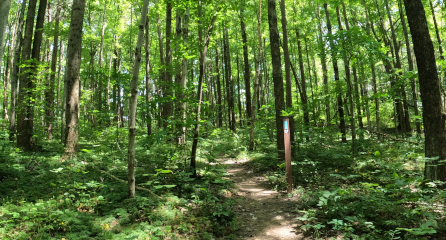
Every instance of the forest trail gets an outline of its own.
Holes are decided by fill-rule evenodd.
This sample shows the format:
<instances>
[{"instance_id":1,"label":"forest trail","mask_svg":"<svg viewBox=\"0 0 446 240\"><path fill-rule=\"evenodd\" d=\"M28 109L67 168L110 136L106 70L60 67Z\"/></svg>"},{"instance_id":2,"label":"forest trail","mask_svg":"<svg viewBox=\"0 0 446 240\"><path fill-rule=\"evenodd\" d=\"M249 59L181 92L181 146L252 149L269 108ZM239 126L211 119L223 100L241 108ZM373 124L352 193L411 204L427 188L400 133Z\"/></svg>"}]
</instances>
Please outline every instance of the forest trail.
<instances>
[{"instance_id":1,"label":"forest trail","mask_svg":"<svg viewBox=\"0 0 446 240\"><path fill-rule=\"evenodd\" d=\"M276 191L271 190L271 186L268 184L268 180L260 173L255 173L243 164L247 162L233 159L223 159L219 162L228 166L229 178L235 183L236 191L232 198L241 198L243 200L236 203L234 211L236 212L241 224L238 235L243 239L252 240L289 240L302 239L305 237L296 229L301 225L297 219L296 205L297 197L290 198L286 195L281 194Z\"/></svg>"}]
</instances>

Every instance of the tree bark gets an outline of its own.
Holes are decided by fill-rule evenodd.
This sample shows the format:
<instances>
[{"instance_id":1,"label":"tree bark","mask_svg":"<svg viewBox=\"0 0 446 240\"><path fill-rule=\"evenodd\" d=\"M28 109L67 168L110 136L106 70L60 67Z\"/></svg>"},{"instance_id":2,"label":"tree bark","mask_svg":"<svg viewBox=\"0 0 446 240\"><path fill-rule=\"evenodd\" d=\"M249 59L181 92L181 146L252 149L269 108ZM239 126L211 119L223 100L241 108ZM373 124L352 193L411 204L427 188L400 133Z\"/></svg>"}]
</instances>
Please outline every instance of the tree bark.
<instances>
[{"instance_id":1,"label":"tree bark","mask_svg":"<svg viewBox=\"0 0 446 240\"><path fill-rule=\"evenodd\" d=\"M270 37L271 56L273 71L272 75L274 88L275 104L275 116L277 135L278 161L285 161L284 146L284 137L282 117L282 111L285 110L283 82L282 70L281 66L280 37L277 23L276 2L275 0L268 0L268 18Z\"/></svg>"},{"instance_id":2,"label":"tree bark","mask_svg":"<svg viewBox=\"0 0 446 240\"><path fill-rule=\"evenodd\" d=\"M351 113L350 122L351 126L352 138L352 150L353 156L355 155L356 145L355 147L356 141L356 135L355 116L353 98L353 88L351 79L350 64L348 57L345 51L344 51L342 55L343 55L344 65L347 85L348 89L348 94L347 92ZM339 28L340 31L344 31L343 30L340 11L339 8L340 7L336 7L337 16L338 20ZM349 29L348 21L346 15L345 7L344 3L342 3L347 32ZM344 41L342 44L343 48L344 46Z\"/></svg>"},{"instance_id":3,"label":"tree bark","mask_svg":"<svg viewBox=\"0 0 446 240\"><path fill-rule=\"evenodd\" d=\"M0 66L2 66L2 63L4 51L4 44L6 27L8 23L8 18L12 0L3 0L1 1L0 2Z\"/></svg>"},{"instance_id":4,"label":"tree bark","mask_svg":"<svg viewBox=\"0 0 446 240\"><path fill-rule=\"evenodd\" d=\"M86 0L73 0L73 6L71 16L71 21L69 30L67 52L66 87L66 121L65 140L66 144L65 153L69 155L76 154L78 145L79 129L79 115L80 101L79 97L80 85L80 70L82 46L82 31Z\"/></svg>"},{"instance_id":5,"label":"tree bark","mask_svg":"<svg viewBox=\"0 0 446 240\"><path fill-rule=\"evenodd\" d=\"M27 66L22 68L22 73L20 79L18 102L18 109L20 109L17 115L17 146L25 150L31 150L32 146L32 138L33 134L32 130L33 122L33 109L30 102L32 98L32 82L29 78L29 72L31 69L31 67ZM28 61L30 58L32 43L32 39L34 23L35 12L36 10L37 0L30 0L28 6L28 10L26 18L25 36L23 40L22 57L22 62L28 65Z\"/></svg>"},{"instance_id":6,"label":"tree bark","mask_svg":"<svg viewBox=\"0 0 446 240\"><path fill-rule=\"evenodd\" d=\"M330 106L329 101L330 97L329 95L328 76L328 72L326 60L325 43L323 40L322 36L323 36L321 19L320 14L319 2L317 2L317 11L318 27L319 33L318 42L319 48L321 53L320 56L322 67L323 76L324 92L324 97L326 112L326 118L327 124L330 119L331 119L330 114Z\"/></svg>"},{"instance_id":7,"label":"tree bark","mask_svg":"<svg viewBox=\"0 0 446 240\"><path fill-rule=\"evenodd\" d=\"M284 55L285 69L286 94L286 106L289 112L293 107L292 104L292 84L291 79L290 60L290 56L288 42L287 18L286 15L285 0L281 0L280 3L281 15L282 15L281 19L282 27L283 35L282 33L283 39L282 46ZM294 141L295 128L294 123L294 117L290 116L289 118L290 128L290 138L292 144Z\"/></svg>"},{"instance_id":8,"label":"tree bark","mask_svg":"<svg viewBox=\"0 0 446 240\"><path fill-rule=\"evenodd\" d=\"M421 97L423 109L423 119L425 131L425 157L429 158L440 157L436 160L426 161L424 175L425 179L430 180L435 180L446 181L446 164L438 161L446 159L446 145L445 118L442 112L442 104L441 99L439 77L438 79L434 47L429 34L429 30L425 14L424 7L421 0L404 0L406 13L412 37L416 59L417 63Z\"/></svg>"},{"instance_id":9,"label":"tree bark","mask_svg":"<svg viewBox=\"0 0 446 240\"><path fill-rule=\"evenodd\" d=\"M259 4L257 16L257 25L258 47L258 55L256 59L256 63L255 82L254 91L255 97L259 90L259 80L261 76L260 69L260 65L262 62L263 55L262 50L263 50L262 45L261 36L261 4L262 0L259 0ZM249 149L250 151L254 150L254 131L256 118L256 99L258 98L254 98L254 103L250 106L252 107L251 111L250 128L250 138Z\"/></svg>"},{"instance_id":10,"label":"tree bark","mask_svg":"<svg viewBox=\"0 0 446 240\"><path fill-rule=\"evenodd\" d=\"M216 57L215 55L216 66L217 76L216 74L217 80L216 78L217 86L217 93L218 97L217 100L218 108L218 112L217 116L218 120L217 127L220 128L223 126L223 116L222 99L222 95L220 77L219 55L218 48L216 48Z\"/></svg>"},{"instance_id":11,"label":"tree bark","mask_svg":"<svg viewBox=\"0 0 446 240\"><path fill-rule=\"evenodd\" d=\"M151 77L150 73L151 69L150 58L150 45L149 40L150 30L149 15L150 9L151 8L147 7L148 9L147 16L144 16L147 18L145 24L145 57L146 57L145 61L146 67L145 65L146 75L146 97L146 117L147 133L149 137L152 133L152 110L150 100L151 102L151 92L152 94L151 87Z\"/></svg>"},{"instance_id":12,"label":"tree bark","mask_svg":"<svg viewBox=\"0 0 446 240\"><path fill-rule=\"evenodd\" d=\"M16 130L16 116L17 94L17 90L19 74L20 67L19 67L21 59L21 49L23 41L22 39L23 33L24 17L26 5L26 0L22 2L17 28L16 38L15 40L14 59L11 76L11 92L9 120L9 140L14 142L14 138Z\"/></svg>"},{"instance_id":13,"label":"tree bark","mask_svg":"<svg viewBox=\"0 0 446 240\"><path fill-rule=\"evenodd\" d=\"M127 175L129 194L129 198L135 198L135 149L136 125L136 113L137 107L138 93L139 73L142 56L142 46L144 39L144 27L146 24L148 9L149 0L144 0L142 11L141 19L138 28L139 29L137 43L135 51L135 60L133 66L133 71L131 85L131 92L129 118L129 134L128 157L128 177Z\"/></svg>"},{"instance_id":14,"label":"tree bark","mask_svg":"<svg viewBox=\"0 0 446 240\"><path fill-rule=\"evenodd\" d=\"M54 39L53 46L53 50L51 62L51 71L49 84L48 89L46 93L46 99L45 103L47 104L46 109L47 124L47 128L48 140L52 141L53 135L54 110L54 91L56 71L57 57L58 48L59 26L59 20L61 9L61 3L58 3L55 18Z\"/></svg>"},{"instance_id":15,"label":"tree bark","mask_svg":"<svg viewBox=\"0 0 446 240\"><path fill-rule=\"evenodd\" d=\"M231 62L229 46L229 36L227 27L225 25L224 30L224 53L225 69L226 91L228 107L228 115L230 130L236 133L235 118L235 114L234 109L235 111L234 102L234 93L232 73Z\"/></svg>"},{"instance_id":16,"label":"tree bark","mask_svg":"<svg viewBox=\"0 0 446 240\"><path fill-rule=\"evenodd\" d=\"M171 0L166 1L166 47L164 71L164 87L163 96L165 101L163 105L163 113L162 111L163 119L163 126L165 129L168 125L168 120L173 114L173 103L171 99L173 95L172 82L172 56L171 43L172 21L172 4Z\"/></svg>"},{"instance_id":17,"label":"tree bark","mask_svg":"<svg viewBox=\"0 0 446 240\"><path fill-rule=\"evenodd\" d=\"M206 57L210 41L217 15L221 8L221 5L217 8L213 17L207 30L207 35L203 43L203 37L202 39L203 31L203 25L201 17L202 17L202 1L200 0L198 8L199 30L198 38L199 52L199 64L200 62L199 71L199 77L197 93L197 97L198 103L196 115L196 122L195 126L192 146L191 155L190 167L192 171L192 178L197 178L196 159L196 152L198 144L200 120L200 113L202 97L202 89L204 77L204 71L206 63ZM223 0L221 4L225 2Z\"/></svg>"},{"instance_id":18,"label":"tree bark","mask_svg":"<svg viewBox=\"0 0 446 240\"><path fill-rule=\"evenodd\" d=\"M252 116L251 109L251 93L250 72L250 67L248 55L248 46L246 30L246 26L243 20L244 10L242 7L240 11L241 28L243 47L244 69L245 90L247 115L248 119L251 119L251 114Z\"/></svg>"},{"instance_id":19,"label":"tree bark","mask_svg":"<svg viewBox=\"0 0 446 240\"><path fill-rule=\"evenodd\" d=\"M405 42L407 54L408 62L408 69L410 72L414 71L413 57L412 56L411 47L408 34L405 17L404 10L403 12L402 0L398 0L399 11L400 13L401 24L403 28L403 33L405 38ZM415 78L414 77L410 77L410 81L411 85L412 95L414 109L414 113L417 117L419 115L418 106L418 99L416 87ZM421 134L421 125L419 121L416 121L416 130L418 134ZM441 48L441 43L440 46Z\"/></svg>"}]
</instances>

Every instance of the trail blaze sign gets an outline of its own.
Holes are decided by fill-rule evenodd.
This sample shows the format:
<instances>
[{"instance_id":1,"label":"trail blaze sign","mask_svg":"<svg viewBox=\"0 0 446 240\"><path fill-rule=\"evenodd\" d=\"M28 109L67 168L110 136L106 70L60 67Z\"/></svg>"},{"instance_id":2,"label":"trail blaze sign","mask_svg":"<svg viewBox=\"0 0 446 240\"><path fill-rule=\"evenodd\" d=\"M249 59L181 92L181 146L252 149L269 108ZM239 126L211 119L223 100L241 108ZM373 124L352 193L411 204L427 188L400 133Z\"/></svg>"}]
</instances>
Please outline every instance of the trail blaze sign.
<instances>
[{"instance_id":1,"label":"trail blaze sign","mask_svg":"<svg viewBox=\"0 0 446 240\"><path fill-rule=\"evenodd\" d=\"M287 176L288 188L287 192L290 193L292 192L292 174L291 155L291 148L290 135L289 122L289 118L285 118L283 121L284 133L285 152L286 168Z\"/></svg>"}]
</instances>

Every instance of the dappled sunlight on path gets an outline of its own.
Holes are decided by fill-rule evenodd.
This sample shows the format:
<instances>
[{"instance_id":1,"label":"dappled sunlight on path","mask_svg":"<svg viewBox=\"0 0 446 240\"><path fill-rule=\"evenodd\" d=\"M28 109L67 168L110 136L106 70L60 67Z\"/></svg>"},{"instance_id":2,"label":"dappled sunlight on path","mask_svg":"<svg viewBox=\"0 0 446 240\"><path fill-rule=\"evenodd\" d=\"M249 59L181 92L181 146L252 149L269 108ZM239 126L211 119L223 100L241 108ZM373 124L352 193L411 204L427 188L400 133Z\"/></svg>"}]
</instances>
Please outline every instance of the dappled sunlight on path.
<instances>
[{"instance_id":1,"label":"dappled sunlight on path","mask_svg":"<svg viewBox=\"0 0 446 240\"><path fill-rule=\"evenodd\" d=\"M246 160L240 161L233 159L220 159L219 163L229 165L228 171L230 179L234 181L237 191L233 198L240 198L243 200L236 203L235 210L240 220L241 226L238 236L242 239L255 240L285 240L304 239L303 234L296 232L300 225L299 221L295 219L298 214L295 207L298 197L289 198L285 195L282 195L275 191L272 191L266 178L244 167L243 163L247 162Z\"/></svg>"}]
</instances>

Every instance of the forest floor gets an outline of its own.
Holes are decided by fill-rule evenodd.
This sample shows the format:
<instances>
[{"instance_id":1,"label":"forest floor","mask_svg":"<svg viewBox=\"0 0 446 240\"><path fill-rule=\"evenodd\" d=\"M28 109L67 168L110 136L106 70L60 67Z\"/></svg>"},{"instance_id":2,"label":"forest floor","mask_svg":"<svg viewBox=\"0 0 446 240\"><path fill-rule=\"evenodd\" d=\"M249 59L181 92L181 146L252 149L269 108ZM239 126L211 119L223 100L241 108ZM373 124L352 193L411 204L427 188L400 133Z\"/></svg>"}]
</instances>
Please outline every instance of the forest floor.
<instances>
[{"instance_id":1,"label":"forest floor","mask_svg":"<svg viewBox=\"0 0 446 240\"><path fill-rule=\"evenodd\" d=\"M299 199L295 196L290 198L286 194L271 190L271 185L265 177L260 173L256 173L246 165L247 161L227 158L221 158L218 163L226 165L229 177L235 184L235 193L232 197L242 199L235 205L234 210L237 214L238 218L241 223L238 235L243 239L252 240L279 240L304 239L303 234L298 230L300 221L296 219L296 203Z\"/></svg>"}]
</instances>

